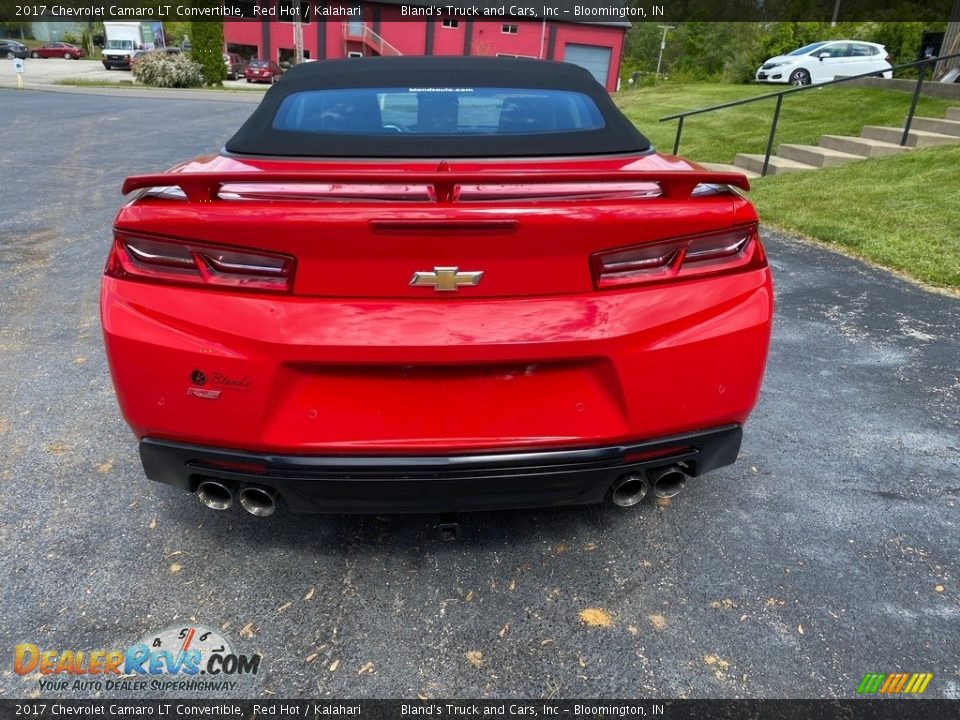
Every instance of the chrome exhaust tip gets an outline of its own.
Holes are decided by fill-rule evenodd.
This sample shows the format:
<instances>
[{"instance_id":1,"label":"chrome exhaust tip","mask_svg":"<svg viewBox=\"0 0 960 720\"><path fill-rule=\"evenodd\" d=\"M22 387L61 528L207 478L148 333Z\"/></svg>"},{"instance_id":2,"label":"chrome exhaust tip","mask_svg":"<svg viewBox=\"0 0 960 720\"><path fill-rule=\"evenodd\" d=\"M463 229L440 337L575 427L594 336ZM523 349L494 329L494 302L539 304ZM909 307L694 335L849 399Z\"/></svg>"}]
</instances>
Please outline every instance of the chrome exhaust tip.
<instances>
[{"instance_id":1,"label":"chrome exhaust tip","mask_svg":"<svg viewBox=\"0 0 960 720\"><path fill-rule=\"evenodd\" d=\"M259 486L248 485L243 487L239 494L239 501L244 510L255 516L262 517L266 517L271 515L275 512L277 495L273 489Z\"/></svg>"},{"instance_id":2,"label":"chrome exhaust tip","mask_svg":"<svg viewBox=\"0 0 960 720\"><path fill-rule=\"evenodd\" d=\"M651 479L654 495L658 498L671 498L677 495L684 489L687 476L679 467L675 466L658 469L649 473Z\"/></svg>"},{"instance_id":3,"label":"chrome exhaust tip","mask_svg":"<svg viewBox=\"0 0 960 720\"><path fill-rule=\"evenodd\" d=\"M631 473L620 477L611 485L611 499L614 505L621 508L628 508L636 505L642 501L650 490L650 484L641 474Z\"/></svg>"},{"instance_id":4,"label":"chrome exhaust tip","mask_svg":"<svg viewBox=\"0 0 960 720\"><path fill-rule=\"evenodd\" d=\"M211 479L206 479L201 481L197 488L197 496L204 505L211 509L220 511L227 510L232 506L234 499L234 494L231 488L227 485L219 481Z\"/></svg>"}]
</instances>

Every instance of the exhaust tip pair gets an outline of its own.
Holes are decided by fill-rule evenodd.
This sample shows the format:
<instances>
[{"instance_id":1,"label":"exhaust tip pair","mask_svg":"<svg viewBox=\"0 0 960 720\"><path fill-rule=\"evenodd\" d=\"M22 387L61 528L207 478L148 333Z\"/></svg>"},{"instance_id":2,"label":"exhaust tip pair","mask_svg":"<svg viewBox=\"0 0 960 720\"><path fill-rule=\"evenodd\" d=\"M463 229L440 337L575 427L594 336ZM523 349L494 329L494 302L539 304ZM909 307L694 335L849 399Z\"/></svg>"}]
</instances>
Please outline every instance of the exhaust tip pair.
<instances>
[{"instance_id":1,"label":"exhaust tip pair","mask_svg":"<svg viewBox=\"0 0 960 720\"><path fill-rule=\"evenodd\" d=\"M646 472L646 476L638 472L625 474L616 480L611 487L611 499L614 505L621 508L633 507L639 503L652 491L656 498L672 498L678 494L684 489L687 475L677 466L670 466Z\"/></svg>"},{"instance_id":2,"label":"exhaust tip pair","mask_svg":"<svg viewBox=\"0 0 960 720\"><path fill-rule=\"evenodd\" d=\"M232 486L219 480L208 478L201 481L197 488L197 496L204 505L211 509L220 511L229 509L233 506L235 498L239 501L240 506L249 513L258 517L266 517L271 515L275 512L277 504L277 492L270 488L247 484L240 486L239 492L235 494Z\"/></svg>"}]
</instances>

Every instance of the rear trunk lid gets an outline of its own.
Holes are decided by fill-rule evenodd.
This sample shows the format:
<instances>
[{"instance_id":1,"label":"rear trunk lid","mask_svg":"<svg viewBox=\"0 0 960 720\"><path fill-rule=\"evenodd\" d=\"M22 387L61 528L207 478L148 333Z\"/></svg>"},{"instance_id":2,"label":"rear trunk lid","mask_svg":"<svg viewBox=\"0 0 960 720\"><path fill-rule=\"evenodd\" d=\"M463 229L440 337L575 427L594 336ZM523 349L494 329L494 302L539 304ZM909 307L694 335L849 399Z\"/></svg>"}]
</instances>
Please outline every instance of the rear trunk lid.
<instances>
[{"instance_id":1,"label":"rear trunk lid","mask_svg":"<svg viewBox=\"0 0 960 720\"><path fill-rule=\"evenodd\" d=\"M471 298L546 295L587 292L595 288L589 259L596 252L731 227L737 220L737 207L747 202L724 186L711 190L711 183L740 183L740 176L710 173L677 158L649 154L642 156L551 161L352 162L244 160L217 156L178 166L169 174L128 179L124 189L149 188L119 214L116 227L141 233L280 253L296 258L293 293L304 296L367 298Z\"/></svg>"}]
</instances>

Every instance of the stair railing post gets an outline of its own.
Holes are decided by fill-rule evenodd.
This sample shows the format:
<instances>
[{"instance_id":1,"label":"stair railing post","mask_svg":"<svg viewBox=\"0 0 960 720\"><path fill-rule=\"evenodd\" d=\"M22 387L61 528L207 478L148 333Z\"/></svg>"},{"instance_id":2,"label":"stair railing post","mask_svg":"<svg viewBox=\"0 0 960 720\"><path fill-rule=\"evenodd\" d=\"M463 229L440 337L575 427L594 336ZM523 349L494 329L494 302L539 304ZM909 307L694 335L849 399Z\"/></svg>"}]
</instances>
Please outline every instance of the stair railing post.
<instances>
[{"instance_id":1,"label":"stair railing post","mask_svg":"<svg viewBox=\"0 0 960 720\"><path fill-rule=\"evenodd\" d=\"M684 120L684 116L679 116L678 123L673 150L673 155L677 155L679 150L680 142Z\"/></svg>"},{"instance_id":2,"label":"stair railing post","mask_svg":"<svg viewBox=\"0 0 960 720\"><path fill-rule=\"evenodd\" d=\"M772 122L762 169L761 176L766 176L768 170L769 162L775 137L777 126L782 104L783 94L777 95L777 102Z\"/></svg>"},{"instance_id":3,"label":"stair railing post","mask_svg":"<svg viewBox=\"0 0 960 720\"><path fill-rule=\"evenodd\" d=\"M907 146L908 138L919 97L926 70L927 63L919 65L919 70L918 77L913 96L909 112L906 121L900 144L902 146Z\"/></svg>"}]
</instances>

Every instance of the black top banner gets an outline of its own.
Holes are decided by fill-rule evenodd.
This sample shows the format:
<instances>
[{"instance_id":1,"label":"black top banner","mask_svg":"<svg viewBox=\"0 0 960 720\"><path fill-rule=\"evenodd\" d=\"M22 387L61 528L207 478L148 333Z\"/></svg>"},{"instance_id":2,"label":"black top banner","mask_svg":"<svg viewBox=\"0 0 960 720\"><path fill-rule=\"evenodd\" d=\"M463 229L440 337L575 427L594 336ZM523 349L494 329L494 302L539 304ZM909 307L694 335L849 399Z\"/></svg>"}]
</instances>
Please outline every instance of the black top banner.
<instances>
[{"instance_id":1,"label":"black top banner","mask_svg":"<svg viewBox=\"0 0 960 720\"><path fill-rule=\"evenodd\" d=\"M325 720L356 718L364 720L383 720L508 718L515 720L553 718L568 720L618 720L639 718L661 720L949 720L960 717L960 701L938 700L549 700L366 700L176 700L31 700L0 700L0 719L47 718L110 718L123 717L249 719L258 718Z\"/></svg>"},{"instance_id":2,"label":"black top banner","mask_svg":"<svg viewBox=\"0 0 960 720\"><path fill-rule=\"evenodd\" d=\"M364 6L391 6L404 8L403 18L412 22L449 19L476 20L506 18L516 21L540 22L546 20L624 25L641 22L750 22L754 21L827 22L835 19L840 22L927 22L960 21L960 0L626 0L361 0ZM94 22L108 20L178 21L208 21L243 20L267 22L342 22L350 20L351 12L358 4L347 0L185 0L54 0L35 2L27 0L0 0L0 21L25 21ZM283 19L276 13L264 13L267 8L286 10Z\"/></svg>"}]
</instances>

